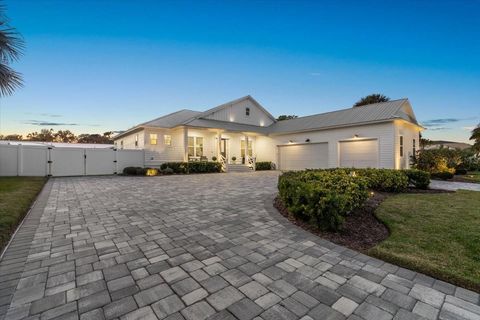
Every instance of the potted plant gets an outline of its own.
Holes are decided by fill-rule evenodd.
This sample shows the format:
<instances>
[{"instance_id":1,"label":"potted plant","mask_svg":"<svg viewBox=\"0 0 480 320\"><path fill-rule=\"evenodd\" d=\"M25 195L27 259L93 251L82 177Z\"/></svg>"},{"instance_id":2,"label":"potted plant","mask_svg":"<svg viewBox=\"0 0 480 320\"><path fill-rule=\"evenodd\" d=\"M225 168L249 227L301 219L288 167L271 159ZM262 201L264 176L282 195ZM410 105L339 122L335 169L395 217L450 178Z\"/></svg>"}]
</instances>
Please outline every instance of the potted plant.
<instances>
[{"instance_id":1,"label":"potted plant","mask_svg":"<svg viewBox=\"0 0 480 320\"><path fill-rule=\"evenodd\" d=\"M232 156L231 160L232 160L233 163L235 163L237 158L235 157L237 156Z\"/></svg>"},{"instance_id":2,"label":"potted plant","mask_svg":"<svg viewBox=\"0 0 480 320\"><path fill-rule=\"evenodd\" d=\"M212 159L213 162L216 162L217 161L217 157L215 156L213 156Z\"/></svg>"}]
</instances>

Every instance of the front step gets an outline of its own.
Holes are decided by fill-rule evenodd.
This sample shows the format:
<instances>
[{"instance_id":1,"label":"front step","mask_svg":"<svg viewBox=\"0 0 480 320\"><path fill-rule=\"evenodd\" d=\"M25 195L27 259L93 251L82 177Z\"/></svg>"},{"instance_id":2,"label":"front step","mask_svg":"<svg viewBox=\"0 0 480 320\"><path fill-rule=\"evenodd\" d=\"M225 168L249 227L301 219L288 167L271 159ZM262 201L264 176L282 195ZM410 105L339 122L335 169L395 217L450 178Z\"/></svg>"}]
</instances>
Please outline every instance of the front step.
<instances>
[{"instance_id":1,"label":"front step","mask_svg":"<svg viewBox=\"0 0 480 320\"><path fill-rule=\"evenodd\" d=\"M252 170L251 168L246 165L240 164L229 164L228 167L228 172L251 172Z\"/></svg>"}]
</instances>

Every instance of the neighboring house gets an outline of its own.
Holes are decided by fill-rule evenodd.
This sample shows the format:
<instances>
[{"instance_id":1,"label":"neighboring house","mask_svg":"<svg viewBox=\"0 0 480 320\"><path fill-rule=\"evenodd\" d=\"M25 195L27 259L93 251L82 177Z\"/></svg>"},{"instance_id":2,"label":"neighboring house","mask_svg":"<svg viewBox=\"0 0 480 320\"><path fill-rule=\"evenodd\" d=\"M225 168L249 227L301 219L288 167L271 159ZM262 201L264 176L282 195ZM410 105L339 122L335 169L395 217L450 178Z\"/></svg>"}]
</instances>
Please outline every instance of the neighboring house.
<instances>
[{"instance_id":1,"label":"neighboring house","mask_svg":"<svg viewBox=\"0 0 480 320\"><path fill-rule=\"evenodd\" d=\"M435 149L446 148L452 150L462 150L467 149L472 147L472 145L467 143L449 141L445 141L439 140L437 141L430 141L424 148L427 150L431 149Z\"/></svg>"},{"instance_id":2,"label":"neighboring house","mask_svg":"<svg viewBox=\"0 0 480 320\"><path fill-rule=\"evenodd\" d=\"M150 166L159 166L162 162L210 160L214 157L231 165L244 165L254 158L258 161L272 161L280 170L297 170L307 168L358 167L401 168L408 168L410 156L415 153L419 142L419 132L424 129L418 124L408 99L402 99L281 121L276 121L274 117L250 95L202 112L187 110L181 110L138 125L114 137L116 147L126 149L145 149L145 165Z\"/></svg>"}]
</instances>

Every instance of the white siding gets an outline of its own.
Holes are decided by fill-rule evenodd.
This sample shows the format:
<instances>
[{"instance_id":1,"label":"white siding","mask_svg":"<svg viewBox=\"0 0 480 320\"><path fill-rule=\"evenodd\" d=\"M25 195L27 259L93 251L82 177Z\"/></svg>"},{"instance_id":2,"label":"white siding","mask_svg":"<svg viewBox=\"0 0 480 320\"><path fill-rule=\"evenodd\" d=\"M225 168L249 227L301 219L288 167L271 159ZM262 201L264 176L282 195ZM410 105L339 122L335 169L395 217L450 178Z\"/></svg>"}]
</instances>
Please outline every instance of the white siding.
<instances>
[{"instance_id":1,"label":"white siding","mask_svg":"<svg viewBox=\"0 0 480 320\"><path fill-rule=\"evenodd\" d=\"M260 162L263 161L267 161L276 162L276 156L277 144L275 140L270 137L266 136L257 136L255 141L254 148L254 154L256 157L256 161Z\"/></svg>"},{"instance_id":2,"label":"white siding","mask_svg":"<svg viewBox=\"0 0 480 320\"><path fill-rule=\"evenodd\" d=\"M145 129L145 162L147 166L157 166L165 162L169 162L184 161L184 132L182 127L177 129ZM150 142L150 134L157 134L157 144L153 146ZM171 135L171 145L169 146L165 144L164 135Z\"/></svg>"},{"instance_id":3,"label":"white siding","mask_svg":"<svg viewBox=\"0 0 480 320\"><path fill-rule=\"evenodd\" d=\"M137 132L127 135L116 140L115 141L115 147L119 149L143 149L144 147L145 142L144 137L145 137L144 132L144 130L142 130ZM138 137L138 144L136 147L135 142ZM123 145L122 147L122 143L123 141Z\"/></svg>"},{"instance_id":4,"label":"white siding","mask_svg":"<svg viewBox=\"0 0 480 320\"><path fill-rule=\"evenodd\" d=\"M415 126L404 121L397 120L394 123L395 140L394 147L395 148L394 152L395 168L399 169L403 169L410 168L410 158L413 154L413 139L417 140L416 141L416 150L419 150L419 129ZM402 158L400 155L400 136L403 136L404 146L404 154Z\"/></svg>"},{"instance_id":5,"label":"white siding","mask_svg":"<svg viewBox=\"0 0 480 320\"><path fill-rule=\"evenodd\" d=\"M273 123L273 120L260 108L250 100L244 100L235 104L223 108L205 117L207 119L231 122L254 125L259 126L268 126ZM250 115L246 117L246 108L250 108Z\"/></svg>"},{"instance_id":6,"label":"white siding","mask_svg":"<svg viewBox=\"0 0 480 320\"><path fill-rule=\"evenodd\" d=\"M392 121L387 123L375 124L319 131L314 131L303 133L281 135L272 137L275 145L284 145L288 144L290 140L294 143L305 143L308 138L312 143L319 142L328 142L329 148L329 159L328 163L330 168L338 167L340 154L339 149L339 143L343 140L351 140L356 134L360 138L374 138L378 139L379 153L379 167L384 168L395 168L394 155L394 125ZM276 157L278 160L278 150Z\"/></svg>"}]
</instances>

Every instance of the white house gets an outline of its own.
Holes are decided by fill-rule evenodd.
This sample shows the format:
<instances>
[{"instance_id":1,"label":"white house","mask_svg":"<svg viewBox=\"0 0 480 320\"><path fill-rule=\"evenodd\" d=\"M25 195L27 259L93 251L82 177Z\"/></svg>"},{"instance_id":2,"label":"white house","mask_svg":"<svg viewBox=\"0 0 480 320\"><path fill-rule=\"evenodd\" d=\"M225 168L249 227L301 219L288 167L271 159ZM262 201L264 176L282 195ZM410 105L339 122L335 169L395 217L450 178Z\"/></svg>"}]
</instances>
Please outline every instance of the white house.
<instances>
[{"instance_id":1,"label":"white house","mask_svg":"<svg viewBox=\"0 0 480 320\"><path fill-rule=\"evenodd\" d=\"M418 124L408 99L403 99L351 108L288 120L278 121L250 95L202 112L187 110L181 110L138 125L114 137L116 147L120 149L145 149L145 165L150 166L159 166L162 162L209 160L216 158L230 168L246 166L253 161L272 161L280 170L296 170L308 168L361 167L408 169L410 156L415 153L419 143L419 133L423 128Z\"/></svg>"}]
</instances>

